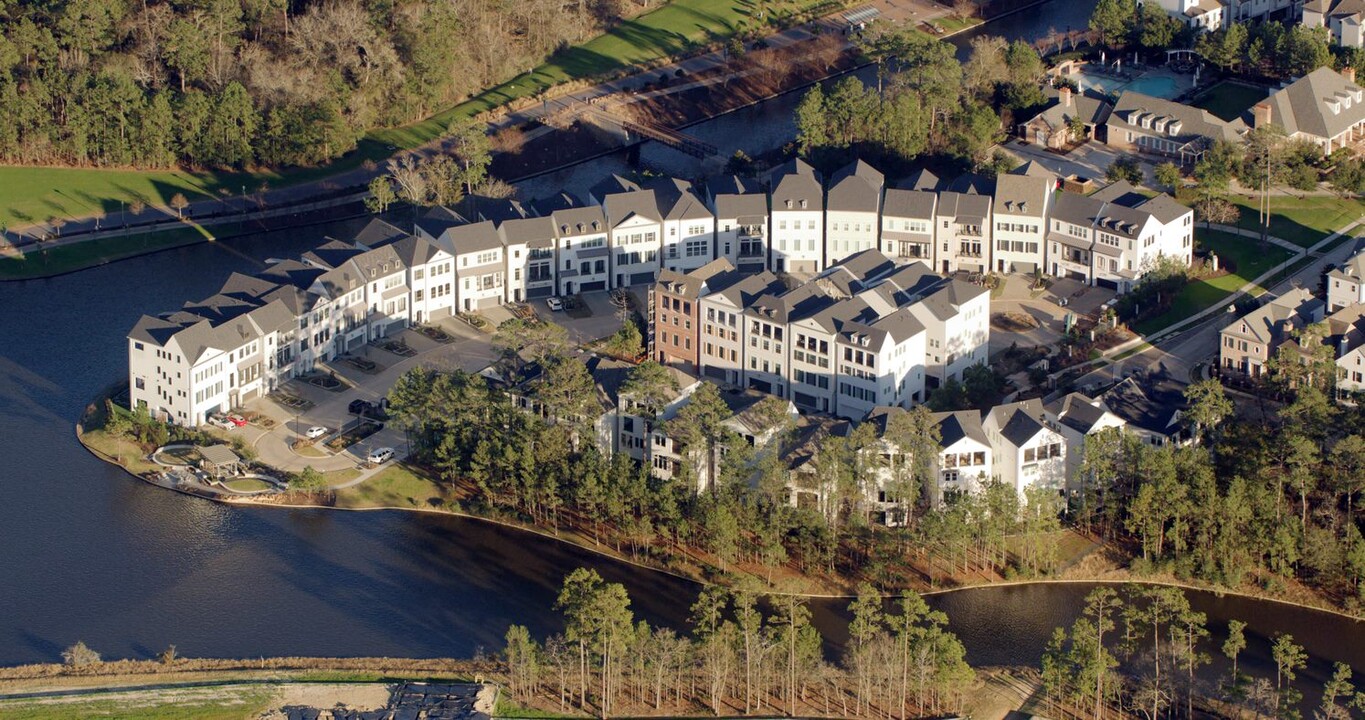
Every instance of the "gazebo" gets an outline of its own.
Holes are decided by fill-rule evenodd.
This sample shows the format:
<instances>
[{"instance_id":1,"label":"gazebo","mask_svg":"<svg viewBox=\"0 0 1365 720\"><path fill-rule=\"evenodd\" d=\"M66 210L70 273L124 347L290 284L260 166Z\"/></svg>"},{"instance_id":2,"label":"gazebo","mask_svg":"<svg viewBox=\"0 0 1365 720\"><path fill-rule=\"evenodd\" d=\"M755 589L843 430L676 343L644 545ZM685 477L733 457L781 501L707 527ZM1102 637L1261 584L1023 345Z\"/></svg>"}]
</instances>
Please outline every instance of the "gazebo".
<instances>
[{"instance_id":1,"label":"gazebo","mask_svg":"<svg viewBox=\"0 0 1365 720\"><path fill-rule=\"evenodd\" d=\"M237 454L226 445L219 444L211 446L198 448L198 451L202 459L200 464L203 469L217 477L222 477L235 474L240 470L241 460Z\"/></svg>"}]
</instances>

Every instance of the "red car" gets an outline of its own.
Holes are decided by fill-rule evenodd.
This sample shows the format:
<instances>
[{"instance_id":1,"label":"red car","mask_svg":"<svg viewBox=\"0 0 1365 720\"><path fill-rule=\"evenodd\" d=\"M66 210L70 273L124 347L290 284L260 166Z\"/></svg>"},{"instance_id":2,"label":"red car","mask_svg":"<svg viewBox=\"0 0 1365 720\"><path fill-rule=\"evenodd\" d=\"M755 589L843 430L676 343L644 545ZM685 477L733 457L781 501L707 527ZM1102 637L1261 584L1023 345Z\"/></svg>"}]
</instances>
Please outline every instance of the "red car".
<instances>
[{"instance_id":1,"label":"red car","mask_svg":"<svg viewBox=\"0 0 1365 720\"><path fill-rule=\"evenodd\" d=\"M237 427L241 427L248 424L246 419L236 414L228 415L228 420Z\"/></svg>"}]
</instances>

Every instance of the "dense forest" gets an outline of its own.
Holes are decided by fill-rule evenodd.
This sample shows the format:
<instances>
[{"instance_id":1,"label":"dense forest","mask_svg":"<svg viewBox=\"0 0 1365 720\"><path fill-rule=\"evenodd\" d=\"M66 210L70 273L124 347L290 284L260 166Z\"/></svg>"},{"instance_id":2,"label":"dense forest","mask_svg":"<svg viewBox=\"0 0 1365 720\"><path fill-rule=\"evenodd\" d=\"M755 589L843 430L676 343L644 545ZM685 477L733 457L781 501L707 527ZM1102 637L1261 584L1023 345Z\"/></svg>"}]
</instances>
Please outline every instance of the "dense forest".
<instances>
[{"instance_id":1,"label":"dense forest","mask_svg":"<svg viewBox=\"0 0 1365 720\"><path fill-rule=\"evenodd\" d=\"M847 607L848 634L841 650L830 654L804 598L790 594L707 586L692 605L688 633L636 620L625 587L604 581L594 570L576 569L567 575L555 606L564 620L564 632L537 641L521 624L508 628L504 650L510 699L539 711L591 713L596 716L779 715L887 718L990 715L1000 713L984 683L993 676L1040 689L1030 700L1033 714L1070 718L1141 717L1146 719L1255 716L1293 720L1303 717L1305 688L1319 697L1311 715L1317 720L1347 720L1365 709L1365 693L1356 692L1351 667L1338 662L1323 683L1296 683L1309 658L1290 634L1275 635L1271 649L1274 673L1249 673L1238 663L1247 647L1246 623L1233 619L1222 636L1214 639L1207 616L1193 609L1182 589L1146 585L1100 586L1088 594L1073 625L1056 628L1036 668L992 669L981 675L966 662L966 648L947 627L948 618L913 591L889 598L863 584ZM1214 655L1226 657L1225 670L1209 671Z\"/></svg>"},{"instance_id":2,"label":"dense forest","mask_svg":"<svg viewBox=\"0 0 1365 720\"><path fill-rule=\"evenodd\" d=\"M191 0L131 2L127 0L0 0L0 161L105 166L167 167L176 164L221 167L312 164L348 152L367 129L413 121L477 90L534 65L556 49L594 34L632 8L623 0L530 0L509 4L481 0Z\"/></svg>"}]
</instances>

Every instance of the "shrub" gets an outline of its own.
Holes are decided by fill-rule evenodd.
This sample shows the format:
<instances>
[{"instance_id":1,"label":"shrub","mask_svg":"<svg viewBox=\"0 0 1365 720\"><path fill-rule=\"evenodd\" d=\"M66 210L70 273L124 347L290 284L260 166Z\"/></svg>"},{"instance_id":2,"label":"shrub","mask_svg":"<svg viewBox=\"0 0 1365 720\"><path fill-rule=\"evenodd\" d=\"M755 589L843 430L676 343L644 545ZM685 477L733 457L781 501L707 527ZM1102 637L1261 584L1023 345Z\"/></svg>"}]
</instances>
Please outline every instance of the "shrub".
<instances>
[{"instance_id":1,"label":"shrub","mask_svg":"<svg viewBox=\"0 0 1365 720\"><path fill-rule=\"evenodd\" d=\"M101 660L100 654L87 646L83 641L79 641L61 653L63 664L69 667L76 668L86 667L99 664Z\"/></svg>"}]
</instances>

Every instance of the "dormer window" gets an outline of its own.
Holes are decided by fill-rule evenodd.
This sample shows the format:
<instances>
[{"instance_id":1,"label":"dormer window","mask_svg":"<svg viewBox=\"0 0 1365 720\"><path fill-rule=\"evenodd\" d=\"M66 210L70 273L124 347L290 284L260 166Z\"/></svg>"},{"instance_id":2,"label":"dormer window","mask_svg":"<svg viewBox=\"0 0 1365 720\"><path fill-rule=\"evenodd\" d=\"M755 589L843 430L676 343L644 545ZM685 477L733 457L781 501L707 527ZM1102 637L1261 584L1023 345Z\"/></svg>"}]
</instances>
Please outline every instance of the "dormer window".
<instances>
[{"instance_id":1,"label":"dormer window","mask_svg":"<svg viewBox=\"0 0 1365 720\"><path fill-rule=\"evenodd\" d=\"M788 199L786 200L785 201L785 205L787 209L791 209L793 206L792 200Z\"/></svg>"},{"instance_id":2,"label":"dormer window","mask_svg":"<svg viewBox=\"0 0 1365 720\"><path fill-rule=\"evenodd\" d=\"M1335 115L1339 114L1341 109L1340 103L1335 100L1327 100L1327 106L1334 116Z\"/></svg>"},{"instance_id":3,"label":"dormer window","mask_svg":"<svg viewBox=\"0 0 1365 720\"><path fill-rule=\"evenodd\" d=\"M808 201L804 199L800 200L800 205L802 209L806 209L808 204Z\"/></svg>"}]
</instances>

